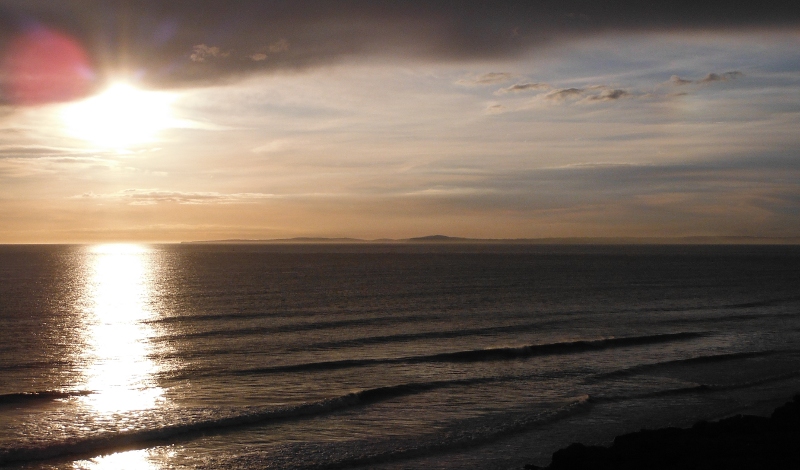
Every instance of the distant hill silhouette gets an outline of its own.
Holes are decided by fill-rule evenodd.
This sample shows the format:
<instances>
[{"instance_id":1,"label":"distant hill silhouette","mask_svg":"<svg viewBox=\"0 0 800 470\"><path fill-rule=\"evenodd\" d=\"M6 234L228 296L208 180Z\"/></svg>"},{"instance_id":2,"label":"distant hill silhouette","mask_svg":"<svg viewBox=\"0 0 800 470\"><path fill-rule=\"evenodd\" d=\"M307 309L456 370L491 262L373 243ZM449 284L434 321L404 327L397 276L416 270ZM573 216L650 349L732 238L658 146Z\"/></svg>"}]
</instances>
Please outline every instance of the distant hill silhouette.
<instances>
[{"instance_id":1,"label":"distant hill silhouette","mask_svg":"<svg viewBox=\"0 0 800 470\"><path fill-rule=\"evenodd\" d=\"M415 237L407 239L405 241L414 242L458 242L465 241L476 240L478 239L473 239L457 237L453 237L442 235L428 235L430 236Z\"/></svg>"},{"instance_id":2,"label":"distant hill silhouette","mask_svg":"<svg viewBox=\"0 0 800 470\"><path fill-rule=\"evenodd\" d=\"M546 245L551 244L574 245L642 245L655 244L678 245L782 245L793 245L800 244L800 237L757 237L725 236L657 237L560 237L538 238L494 239L466 238L438 234L404 239L364 239L352 238L300 237L276 239L230 239L183 242L184 243L219 244L356 244L360 243L365 244L446 243L469 244L532 244Z\"/></svg>"}]
</instances>

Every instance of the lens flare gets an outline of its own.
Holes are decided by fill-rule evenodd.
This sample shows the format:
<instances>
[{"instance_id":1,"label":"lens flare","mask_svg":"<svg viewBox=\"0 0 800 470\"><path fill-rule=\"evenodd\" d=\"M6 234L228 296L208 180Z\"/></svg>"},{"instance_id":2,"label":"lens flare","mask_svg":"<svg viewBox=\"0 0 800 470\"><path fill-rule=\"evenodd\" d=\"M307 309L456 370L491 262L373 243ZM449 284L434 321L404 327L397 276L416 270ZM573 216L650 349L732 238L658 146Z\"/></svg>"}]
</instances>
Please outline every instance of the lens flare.
<instances>
[{"instance_id":1,"label":"lens flare","mask_svg":"<svg viewBox=\"0 0 800 470\"><path fill-rule=\"evenodd\" d=\"M92 89L95 76L87 53L76 39L66 34L40 26L31 29L20 34L11 41L1 62L0 76L4 75L5 91L8 100L14 105L32 105L73 100L87 95Z\"/></svg>"}]
</instances>

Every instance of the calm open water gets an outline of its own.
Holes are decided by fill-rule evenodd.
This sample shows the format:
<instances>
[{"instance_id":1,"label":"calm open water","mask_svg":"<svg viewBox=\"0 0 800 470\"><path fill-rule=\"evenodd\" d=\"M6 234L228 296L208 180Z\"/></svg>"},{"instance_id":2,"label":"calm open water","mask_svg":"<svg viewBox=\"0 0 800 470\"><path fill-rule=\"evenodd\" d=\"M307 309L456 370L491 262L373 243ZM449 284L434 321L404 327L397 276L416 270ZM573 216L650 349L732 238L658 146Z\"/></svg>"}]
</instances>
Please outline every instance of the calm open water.
<instances>
[{"instance_id":1,"label":"calm open water","mask_svg":"<svg viewBox=\"0 0 800 470\"><path fill-rule=\"evenodd\" d=\"M98 246L0 246L0 466L29 469L96 469L273 468L484 469L521 468L524 463L547 464L551 452L575 440L601 444L620 432L670 425L682 425L744 411L764 412L800 390L800 247L673 246L653 247L410 245L102 245Z\"/></svg>"}]
</instances>

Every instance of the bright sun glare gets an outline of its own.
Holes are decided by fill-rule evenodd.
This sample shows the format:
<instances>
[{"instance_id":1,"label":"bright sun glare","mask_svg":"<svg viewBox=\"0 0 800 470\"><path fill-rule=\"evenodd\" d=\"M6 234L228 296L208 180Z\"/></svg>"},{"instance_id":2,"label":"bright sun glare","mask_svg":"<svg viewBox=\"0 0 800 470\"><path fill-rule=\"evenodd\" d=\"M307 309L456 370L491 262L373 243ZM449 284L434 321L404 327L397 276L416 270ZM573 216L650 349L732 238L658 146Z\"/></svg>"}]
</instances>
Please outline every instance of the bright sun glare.
<instances>
[{"instance_id":1,"label":"bright sun glare","mask_svg":"<svg viewBox=\"0 0 800 470\"><path fill-rule=\"evenodd\" d=\"M106 148L121 149L155 140L159 132L173 125L174 120L171 108L175 96L169 93L142 90L125 83L115 83L99 94L79 102L65 106L61 114L67 133L72 136L86 141L93 145Z\"/></svg>"},{"instance_id":2,"label":"bright sun glare","mask_svg":"<svg viewBox=\"0 0 800 470\"><path fill-rule=\"evenodd\" d=\"M163 391L157 384L154 377L158 372L158 365L149 357L153 352L153 345L149 338L154 335L153 328L149 322L155 314L151 307L153 258L147 247L131 244L109 244L92 247L88 250L87 257L90 275L85 292L85 304L88 308L85 317L84 388L93 392L80 400L98 412L111 414L126 411L152 409L162 398Z\"/></svg>"}]
</instances>

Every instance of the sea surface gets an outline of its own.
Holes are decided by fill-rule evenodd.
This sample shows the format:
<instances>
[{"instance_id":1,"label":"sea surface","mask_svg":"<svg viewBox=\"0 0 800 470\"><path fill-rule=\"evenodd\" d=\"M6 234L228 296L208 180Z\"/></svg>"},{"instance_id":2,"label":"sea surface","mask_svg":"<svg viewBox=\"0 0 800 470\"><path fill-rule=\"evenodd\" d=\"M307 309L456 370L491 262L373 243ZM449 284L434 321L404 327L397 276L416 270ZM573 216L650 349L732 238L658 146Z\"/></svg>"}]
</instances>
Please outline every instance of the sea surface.
<instances>
[{"instance_id":1,"label":"sea surface","mask_svg":"<svg viewBox=\"0 0 800 470\"><path fill-rule=\"evenodd\" d=\"M743 412L765 413L800 390L800 246L575 246L374 244L370 245L54 245L0 246L0 467L24 469L505 469L519 469L526 463L548 464L551 452L572 442L606 443L619 433L671 425L682 426Z\"/></svg>"}]
</instances>

